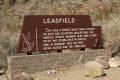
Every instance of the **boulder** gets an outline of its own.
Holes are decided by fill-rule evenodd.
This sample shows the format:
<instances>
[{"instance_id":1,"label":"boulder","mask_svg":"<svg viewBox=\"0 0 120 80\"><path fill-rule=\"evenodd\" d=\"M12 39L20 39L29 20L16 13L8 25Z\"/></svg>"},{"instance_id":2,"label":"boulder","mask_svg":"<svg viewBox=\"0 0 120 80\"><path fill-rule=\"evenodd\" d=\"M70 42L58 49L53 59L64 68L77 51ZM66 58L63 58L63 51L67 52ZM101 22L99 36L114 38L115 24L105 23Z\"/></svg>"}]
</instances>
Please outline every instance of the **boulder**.
<instances>
[{"instance_id":1,"label":"boulder","mask_svg":"<svg viewBox=\"0 0 120 80\"><path fill-rule=\"evenodd\" d=\"M86 63L85 64L85 68L86 72L89 77L99 77L104 75L104 67L101 63L94 61L90 61Z\"/></svg>"},{"instance_id":2,"label":"boulder","mask_svg":"<svg viewBox=\"0 0 120 80\"><path fill-rule=\"evenodd\" d=\"M30 74L23 72L22 73L17 75L16 77L15 75L15 80L33 80L33 79Z\"/></svg>"},{"instance_id":3,"label":"boulder","mask_svg":"<svg viewBox=\"0 0 120 80\"><path fill-rule=\"evenodd\" d=\"M104 56L97 56L95 59L95 61L100 63L105 67L103 68L108 69L110 67L108 63L108 58Z\"/></svg>"},{"instance_id":4,"label":"boulder","mask_svg":"<svg viewBox=\"0 0 120 80\"><path fill-rule=\"evenodd\" d=\"M109 58L108 62L110 66L110 67L115 68L120 66L120 59L116 58Z\"/></svg>"}]
</instances>

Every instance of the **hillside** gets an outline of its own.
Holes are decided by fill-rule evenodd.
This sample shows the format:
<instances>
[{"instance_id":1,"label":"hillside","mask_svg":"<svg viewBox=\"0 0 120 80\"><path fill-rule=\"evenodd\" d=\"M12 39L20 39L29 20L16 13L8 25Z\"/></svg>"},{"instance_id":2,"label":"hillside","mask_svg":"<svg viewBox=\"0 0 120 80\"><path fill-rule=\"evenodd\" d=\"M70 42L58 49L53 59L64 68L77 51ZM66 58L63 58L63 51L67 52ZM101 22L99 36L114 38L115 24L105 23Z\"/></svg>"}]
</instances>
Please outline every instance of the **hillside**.
<instances>
[{"instance_id":1,"label":"hillside","mask_svg":"<svg viewBox=\"0 0 120 80\"><path fill-rule=\"evenodd\" d=\"M4 63L6 56L6 55L11 54L16 52L17 45L18 45L19 36L22 26L24 15L86 15L86 14L91 16L92 22L95 27L95 25L99 26L98 25L102 26L103 33L104 43L105 48L109 48L109 49L115 46L119 46L120 36L120 1L118 0L0 0L0 56L1 54L0 63L1 61L0 65L4 66L5 65Z\"/></svg>"}]
</instances>

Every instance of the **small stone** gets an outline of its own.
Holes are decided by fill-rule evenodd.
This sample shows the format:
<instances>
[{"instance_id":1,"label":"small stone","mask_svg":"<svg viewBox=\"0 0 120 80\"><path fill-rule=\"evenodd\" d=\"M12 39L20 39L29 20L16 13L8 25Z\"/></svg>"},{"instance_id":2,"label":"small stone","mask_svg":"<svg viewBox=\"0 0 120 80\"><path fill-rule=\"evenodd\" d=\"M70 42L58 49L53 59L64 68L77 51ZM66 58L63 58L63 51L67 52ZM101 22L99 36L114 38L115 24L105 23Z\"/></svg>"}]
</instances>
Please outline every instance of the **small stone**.
<instances>
[{"instance_id":1,"label":"small stone","mask_svg":"<svg viewBox=\"0 0 120 80\"><path fill-rule=\"evenodd\" d=\"M47 73L47 75L54 74L58 71L54 70L48 70Z\"/></svg>"},{"instance_id":2,"label":"small stone","mask_svg":"<svg viewBox=\"0 0 120 80\"><path fill-rule=\"evenodd\" d=\"M16 76L15 75L15 80L33 80L33 79L30 74L23 72L22 73Z\"/></svg>"},{"instance_id":3,"label":"small stone","mask_svg":"<svg viewBox=\"0 0 120 80\"><path fill-rule=\"evenodd\" d=\"M104 75L104 66L101 64L95 61L90 61L86 63L85 64L85 69L89 77L99 77Z\"/></svg>"},{"instance_id":4,"label":"small stone","mask_svg":"<svg viewBox=\"0 0 120 80\"><path fill-rule=\"evenodd\" d=\"M106 69L110 68L109 64L108 63L108 58L104 56L97 56L95 59L95 61L101 63L104 67Z\"/></svg>"}]
</instances>

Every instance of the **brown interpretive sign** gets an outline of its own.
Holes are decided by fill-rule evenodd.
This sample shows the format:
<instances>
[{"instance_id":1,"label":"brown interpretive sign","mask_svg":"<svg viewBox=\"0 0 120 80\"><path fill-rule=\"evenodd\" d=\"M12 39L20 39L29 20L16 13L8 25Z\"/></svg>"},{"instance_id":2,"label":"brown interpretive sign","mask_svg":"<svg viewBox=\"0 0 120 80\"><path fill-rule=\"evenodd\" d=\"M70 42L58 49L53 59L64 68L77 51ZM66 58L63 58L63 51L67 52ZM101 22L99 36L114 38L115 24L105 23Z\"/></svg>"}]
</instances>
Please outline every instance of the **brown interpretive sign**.
<instances>
[{"instance_id":1,"label":"brown interpretive sign","mask_svg":"<svg viewBox=\"0 0 120 80\"><path fill-rule=\"evenodd\" d=\"M24 52L35 52L50 51L57 50L72 49L89 48L98 48L102 47L102 30L100 26L92 26L91 20L89 15L42 15L40 16L25 16L23 25L22 30L20 36L19 46L18 51L19 53Z\"/></svg>"}]
</instances>

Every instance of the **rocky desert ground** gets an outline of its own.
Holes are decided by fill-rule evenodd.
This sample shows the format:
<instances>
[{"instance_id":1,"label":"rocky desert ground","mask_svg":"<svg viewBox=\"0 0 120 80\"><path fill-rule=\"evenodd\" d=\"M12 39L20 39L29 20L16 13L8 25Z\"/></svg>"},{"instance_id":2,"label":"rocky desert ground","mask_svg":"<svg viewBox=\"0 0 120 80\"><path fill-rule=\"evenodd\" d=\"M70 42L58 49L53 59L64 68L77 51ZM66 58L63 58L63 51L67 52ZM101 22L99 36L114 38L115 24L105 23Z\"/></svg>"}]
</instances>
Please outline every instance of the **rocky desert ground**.
<instances>
[{"instance_id":1,"label":"rocky desert ground","mask_svg":"<svg viewBox=\"0 0 120 80\"><path fill-rule=\"evenodd\" d=\"M77 65L75 66L74 66L67 70L56 73L57 74L46 75L44 71L44 73L40 73L40 74L35 76L38 76L34 79L37 80L119 80L120 79L119 75L120 76L119 72L120 70L119 66L118 68L113 68L107 69L105 70L106 76L94 78L90 77L86 77L84 74L84 69L83 65Z\"/></svg>"},{"instance_id":2,"label":"rocky desert ground","mask_svg":"<svg viewBox=\"0 0 120 80\"><path fill-rule=\"evenodd\" d=\"M7 63L7 56L13 55L16 54L16 50L18 45L20 32L22 28L22 24L24 19L24 15L90 15L93 25L97 25L96 26L100 25L102 26L104 43L104 47L107 49L111 50L111 51L117 47L117 51L119 54L120 40L120 1L118 0L0 0L0 69L2 70L6 69ZM76 65L70 68L63 70L54 72L56 73L54 74L46 75L45 72L39 73L39 74L36 80L80 80L120 80L119 73L120 68L119 67L115 68L105 69L106 76L102 77L94 78L94 79L87 77L83 76L83 69L82 65L77 65L76 63ZM4 78L4 75L0 77L0 79L1 80L3 80L1 78Z\"/></svg>"},{"instance_id":3,"label":"rocky desert ground","mask_svg":"<svg viewBox=\"0 0 120 80\"><path fill-rule=\"evenodd\" d=\"M119 75L120 71L120 67L107 69L106 68L105 73L107 75L103 76L94 78L92 77L88 77L84 75L84 66L82 65L76 65L70 68L58 71L52 70L50 71L54 73L50 73L48 74L49 71L46 71L34 74L32 76L34 80L120 80L120 73ZM0 75L0 80L6 80L8 79L4 76L6 75L2 75L1 77ZM30 80L32 79L27 79Z\"/></svg>"}]
</instances>

